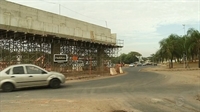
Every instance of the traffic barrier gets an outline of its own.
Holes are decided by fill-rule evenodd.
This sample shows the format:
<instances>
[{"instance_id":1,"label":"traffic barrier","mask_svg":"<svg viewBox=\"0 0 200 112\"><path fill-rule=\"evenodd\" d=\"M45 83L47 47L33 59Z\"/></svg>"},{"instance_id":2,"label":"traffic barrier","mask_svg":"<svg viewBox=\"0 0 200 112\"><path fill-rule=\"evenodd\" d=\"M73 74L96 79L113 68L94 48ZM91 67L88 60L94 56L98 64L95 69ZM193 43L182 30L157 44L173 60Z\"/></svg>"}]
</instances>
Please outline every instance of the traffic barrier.
<instances>
[{"instance_id":1,"label":"traffic barrier","mask_svg":"<svg viewBox=\"0 0 200 112\"><path fill-rule=\"evenodd\" d=\"M119 71L120 73L124 73L121 66L120 68L119 66Z\"/></svg>"},{"instance_id":2,"label":"traffic barrier","mask_svg":"<svg viewBox=\"0 0 200 112\"><path fill-rule=\"evenodd\" d=\"M115 69L116 68L110 68L110 74L112 75L116 75L117 73Z\"/></svg>"},{"instance_id":3,"label":"traffic barrier","mask_svg":"<svg viewBox=\"0 0 200 112\"><path fill-rule=\"evenodd\" d=\"M76 71L77 70L78 71L83 71L82 67L81 66L77 67Z\"/></svg>"}]
</instances>

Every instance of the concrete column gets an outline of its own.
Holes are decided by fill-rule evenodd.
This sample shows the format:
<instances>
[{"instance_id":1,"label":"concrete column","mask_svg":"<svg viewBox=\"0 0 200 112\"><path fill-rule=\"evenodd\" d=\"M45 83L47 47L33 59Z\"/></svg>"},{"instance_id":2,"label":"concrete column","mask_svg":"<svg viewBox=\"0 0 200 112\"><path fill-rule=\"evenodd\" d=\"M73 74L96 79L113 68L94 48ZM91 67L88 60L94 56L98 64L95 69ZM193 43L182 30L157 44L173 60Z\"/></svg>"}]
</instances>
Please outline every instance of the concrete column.
<instances>
[{"instance_id":1,"label":"concrete column","mask_svg":"<svg viewBox=\"0 0 200 112\"><path fill-rule=\"evenodd\" d=\"M97 56L98 54L97 59L97 67L98 67L100 72L104 71L104 65L103 61L104 61L103 57L104 49L103 47L99 47L97 50Z\"/></svg>"},{"instance_id":2,"label":"concrete column","mask_svg":"<svg viewBox=\"0 0 200 112\"><path fill-rule=\"evenodd\" d=\"M56 54L60 54L60 43L56 42L58 41L53 41L51 45L51 58L52 56L51 61L52 59L51 64L51 68L54 70L59 71L58 65L60 64L54 63L54 57L53 59L55 53Z\"/></svg>"}]
</instances>

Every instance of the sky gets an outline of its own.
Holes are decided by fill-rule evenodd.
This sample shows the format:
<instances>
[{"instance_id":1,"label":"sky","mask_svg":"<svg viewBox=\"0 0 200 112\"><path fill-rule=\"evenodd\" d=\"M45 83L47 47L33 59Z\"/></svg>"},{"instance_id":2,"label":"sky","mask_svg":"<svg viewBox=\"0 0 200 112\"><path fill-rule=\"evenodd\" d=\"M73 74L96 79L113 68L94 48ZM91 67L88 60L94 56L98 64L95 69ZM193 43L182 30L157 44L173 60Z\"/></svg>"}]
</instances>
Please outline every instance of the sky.
<instances>
[{"instance_id":1,"label":"sky","mask_svg":"<svg viewBox=\"0 0 200 112\"><path fill-rule=\"evenodd\" d=\"M24 5L39 9L50 12L63 15L71 18L102 26L111 29L111 32L117 34L117 39L123 40L124 42L123 48L119 51L119 55L123 53L127 54L132 51L139 52L143 57L147 57L156 52L160 48L159 43L162 39L166 38L171 34L176 34L181 36L187 33L188 28L193 28L200 31L200 0L6 0L13 2Z\"/></svg>"}]
</instances>

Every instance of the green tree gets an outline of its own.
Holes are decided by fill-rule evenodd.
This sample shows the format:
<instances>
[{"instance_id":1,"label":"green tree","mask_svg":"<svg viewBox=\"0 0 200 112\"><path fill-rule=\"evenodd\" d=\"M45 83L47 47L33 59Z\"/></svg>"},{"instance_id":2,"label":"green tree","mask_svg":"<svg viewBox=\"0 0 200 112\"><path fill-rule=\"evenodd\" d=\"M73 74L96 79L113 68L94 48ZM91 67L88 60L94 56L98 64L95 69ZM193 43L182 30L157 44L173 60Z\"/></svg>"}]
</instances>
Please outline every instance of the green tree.
<instances>
[{"instance_id":1,"label":"green tree","mask_svg":"<svg viewBox=\"0 0 200 112\"><path fill-rule=\"evenodd\" d=\"M143 56L139 53L134 51L132 51L128 53L125 59L125 62L129 64L135 62L140 60L136 57L141 56Z\"/></svg>"},{"instance_id":2,"label":"green tree","mask_svg":"<svg viewBox=\"0 0 200 112\"><path fill-rule=\"evenodd\" d=\"M187 35L188 37L186 41L187 49L189 54L191 55L193 61L194 57L194 56L198 56L198 60L200 60L200 39L200 35L199 31L192 28L191 28L187 31ZM198 66L200 69L200 61L199 62Z\"/></svg>"},{"instance_id":3,"label":"green tree","mask_svg":"<svg viewBox=\"0 0 200 112\"><path fill-rule=\"evenodd\" d=\"M111 57L111 62L116 64L119 63L120 59L119 57Z\"/></svg>"},{"instance_id":4,"label":"green tree","mask_svg":"<svg viewBox=\"0 0 200 112\"><path fill-rule=\"evenodd\" d=\"M180 47L182 43L180 43L180 38L179 36L175 34L171 34L170 36L169 34L169 37L160 41L160 47L161 51L159 51L163 54L165 54L165 58L170 60L169 68L173 68L173 59L174 59L181 56L182 53L181 53L180 49L182 49L182 47Z\"/></svg>"},{"instance_id":5,"label":"green tree","mask_svg":"<svg viewBox=\"0 0 200 112\"><path fill-rule=\"evenodd\" d=\"M125 61L125 57L126 59L127 54L124 53L120 55L120 59L121 63L124 63Z\"/></svg>"},{"instance_id":6,"label":"green tree","mask_svg":"<svg viewBox=\"0 0 200 112\"><path fill-rule=\"evenodd\" d=\"M189 61L192 60L192 61L196 59L198 56L198 61L199 59L200 60L200 33L199 31L192 28L191 28L187 31L187 35L185 35L181 37L176 34L172 34L168 36L168 38L163 39L159 42L160 46L160 48L155 54L151 55L151 59L159 60L161 61L166 60L170 60L169 68L173 68L173 60L178 60L176 61L180 62L180 59L188 59ZM198 66L200 69L200 61L199 61ZM188 58L183 58L186 57Z\"/></svg>"},{"instance_id":7,"label":"green tree","mask_svg":"<svg viewBox=\"0 0 200 112\"><path fill-rule=\"evenodd\" d=\"M131 52L130 52L127 54L124 53L117 57L112 57L111 59L112 63L120 63L120 62L128 64L135 62L139 60L137 57L142 55L141 54L137 52L133 51Z\"/></svg>"}]
</instances>

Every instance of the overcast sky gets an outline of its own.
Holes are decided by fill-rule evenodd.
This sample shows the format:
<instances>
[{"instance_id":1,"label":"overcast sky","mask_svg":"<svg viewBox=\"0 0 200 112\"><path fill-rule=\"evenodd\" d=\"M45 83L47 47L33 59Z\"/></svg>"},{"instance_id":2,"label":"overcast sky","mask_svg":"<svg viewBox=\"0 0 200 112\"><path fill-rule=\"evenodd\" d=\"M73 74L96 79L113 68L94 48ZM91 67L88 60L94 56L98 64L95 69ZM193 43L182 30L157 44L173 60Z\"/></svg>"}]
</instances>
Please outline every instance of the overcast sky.
<instances>
[{"instance_id":1,"label":"overcast sky","mask_svg":"<svg viewBox=\"0 0 200 112\"><path fill-rule=\"evenodd\" d=\"M110 28L112 33L117 33L117 39L124 40L124 45L123 49L118 54L124 53L128 53L131 51L136 51L140 53L145 57L149 56L154 53L159 49L159 41L173 33L180 35L184 35L184 29L183 24L185 24L185 33L190 28L194 28L200 31L200 0L7 0L14 2L39 9L67 16L76 19L99 25Z\"/></svg>"}]
</instances>

